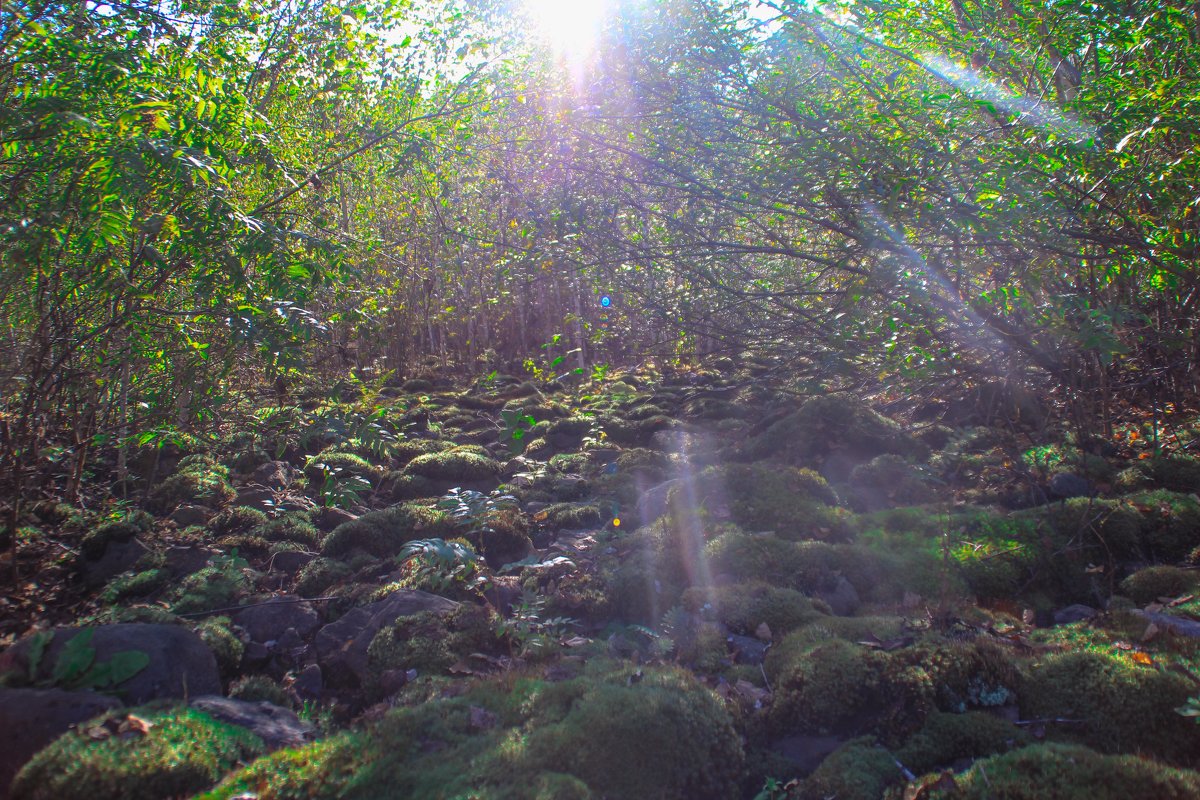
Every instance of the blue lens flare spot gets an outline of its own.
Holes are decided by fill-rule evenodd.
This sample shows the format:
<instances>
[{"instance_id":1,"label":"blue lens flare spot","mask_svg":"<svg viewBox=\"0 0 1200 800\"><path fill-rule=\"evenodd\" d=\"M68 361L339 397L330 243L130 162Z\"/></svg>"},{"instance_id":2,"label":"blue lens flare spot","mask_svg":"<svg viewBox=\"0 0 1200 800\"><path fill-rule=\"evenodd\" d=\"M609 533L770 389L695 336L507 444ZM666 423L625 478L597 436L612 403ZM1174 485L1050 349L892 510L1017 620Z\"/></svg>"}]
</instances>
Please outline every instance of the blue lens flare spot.
<instances>
[{"instance_id":1,"label":"blue lens flare spot","mask_svg":"<svg viewBox=\"0 0 1200 800\"><path fill-rule=\"evenodd\" d=\"M610 295L605 295L601 297L600 302L601 306L607 308L611 306L612 302Z\"/></svg>"}]
</instances>

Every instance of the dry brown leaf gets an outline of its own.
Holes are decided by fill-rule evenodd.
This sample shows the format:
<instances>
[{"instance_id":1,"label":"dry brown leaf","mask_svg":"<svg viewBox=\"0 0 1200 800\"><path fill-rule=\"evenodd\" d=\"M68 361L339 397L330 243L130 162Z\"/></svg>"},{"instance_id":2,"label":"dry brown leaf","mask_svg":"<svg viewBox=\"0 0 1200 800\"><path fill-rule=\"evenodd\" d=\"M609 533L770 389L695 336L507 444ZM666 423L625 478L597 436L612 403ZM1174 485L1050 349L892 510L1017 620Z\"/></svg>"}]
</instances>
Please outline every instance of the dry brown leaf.
<instances>
[{"instance_id":1,"label":"dry brown leaf","mask_svg":"<svg viewBox=\"0 0 1200 800\"><path fill-rule=\"evenodd\" d=\"M1146 628L1141 638L1141 642L1148 642L1160 633L1160 629L1155 623L1150 623Z\"/></svg>"},{"instance_id":2,"label":"dry brown leaf","mask_svg":"<svg viewBox=\"0 0 1200 800\"><path fill-rule=\"evenodd\" d=\"M1143 665L1150 666L1154 664L1152 657L1147 653L1139 651L1131 653L1133 662Z\"/></svg>"},{"instance_id":3,"label":"dry brown leaf","mask_svg":"<svg viewBox=\"0 0 1200 800\"><path fill-rule=\"evenodd\" d=\"M1191 594L1176 598L1167 603L1167 607L1173 608L1191 601L1195 599L1197 595Z\"/></svg>"},{"instance_id":4,"label":"dry brown leaf","mask_svg":"<svg viewBox=\"0 0 1200 800\"><path fill-rule=\"evenodd\" d=\"M768 624L764 621L759 624L756 629L755 634L757 638L763 641L772 641L772 632Z\"/></svg>"}]
</instances>

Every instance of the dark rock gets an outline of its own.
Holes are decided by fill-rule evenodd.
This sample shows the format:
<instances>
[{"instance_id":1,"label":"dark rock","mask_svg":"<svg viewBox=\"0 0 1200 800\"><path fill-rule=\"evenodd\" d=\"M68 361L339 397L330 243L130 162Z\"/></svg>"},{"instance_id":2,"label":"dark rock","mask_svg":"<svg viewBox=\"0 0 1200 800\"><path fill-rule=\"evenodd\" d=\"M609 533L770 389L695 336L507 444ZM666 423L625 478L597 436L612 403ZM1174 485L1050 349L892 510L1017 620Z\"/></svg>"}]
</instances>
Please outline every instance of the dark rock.
<instances>
[{"instance_id":1,"label":"dark rock","mask_svg":"<svg viewBox=\"0 0 1200 800\"><path fill-rule=\"evenodd\" d=\"M861 601L858 593L854 586L844 577L839 577L836 583L832 588L819 590L814 593L815 597L825 602L835 616L852 616L861 607Z\"/></svg>"},{"instance_id":2,"label":"dark rock","mask_svg":"<svg viewBox=\"0 0 1200 800\"><path fill-rule=\"evenodd\" d=\"M269 561L269 570L294 575L301 569L318 556L316 554L303 551L280 551L272 556Z\"/></svg>"},{"instance_id":3,"label":"dark rock","mask_svg":"<svg viewBox=\"0 0 1200 800\"><path fill-rule=\"evenodd\" d=\"M116 576L132 568L141 557L150 550L142 542L134 537L125 541L113 540L109 541L100 558L95 560L82 560L79 565L84 584L89 588L95 588L103 585Z\"/></svg>"},{"instance_id":4,"label":"dark rock","mask_svg":"<svg viewBox=\"0 0 1200 800\"><path fill-rule=\"evenodd\" d=\"M242 657L241 664L243 668L251 669L263 666L270 660L271 656L270 650L263 642L251 641L245 645Z\"/></svg>"},{"instance_id":5,"label":"dark rock","mask_svg":"<svg viewBox=\"0 0 1200 800\"><path fill-rule=\"evenodd\" d=\"M241 489L238 493L234 504L264 511L271 510L274 506L275 494L273 490L252 486Z\"/></svg>"},{"instance_id":6,"label":"dark rock","mask_svg":"<svg viewBox=\"0 0 1200 800\"><path fill-rule=\"evenodd\" d=\"M75 725L121 705L116 699L92 692L74 692L57 689L0 689L0 797L4 797L13 778L23 765L39 751Z\"/></svg>"},{"instance_id":7,"label":"dark rock","mask_svg":"<svg viewBox=\"0 0 1200 800\"><path fill-rule=\"evenodd\" d=\"M180 579L196 572L205 567L213 556L218 555L218 551L203 547L188 546L190 547L170 547L165 552L165 568L169 570L173 579Z\"/></svg>"},{"instance_id":8,"label":"dark rock","mask_svg":"<svg viewBox=\"0 0 1200 800\"><path fill-rule=\"evenodd\" d=\"M243 628L249 635L253 641L264 642L280 639L289 628L294 628L300 637L306 637L320 626L320 618L309 602L293 596L281 595L264 603L243 609L232 616L233 622Z\"/></svg>"},{"instance_id":9,"label":"dark rock","mask_svg":"<svg viewBox=\"0 0 1200 800\"><path fill-rule=\"evenodd\" d=\"M158 624L122 623L95 627L90 644L95 651L95 663L102 663L111 659L114 654L125 651L141 651L149 657L150 662L144 669L116 687L116 692L132 706L162 698L175 698L220 692L221 684L214 654L198 635L181 626ZM82 630L75 627L54 628L54 636L47 647L38 670L38 680L48 680L66 644ZM24 638L0 656L0 673L7 671L28 672L29 638Z\"/></svg>"},{"instance_id":10,"label":"dark rock","mask_svg":"<svg viewBox=\"0 0 1200 800\"><path fill-rule=\"evenodd\" d=\"M324 686L322 671L319 665L314 663L306 666L295 678L292 687L302 699L317 699L321 697Z\"/></svg>"},{"instance_id":11,"label":"dark rock","mask_svg":"<svg viewBox=\"0 0 1200 800\"><path fill-rule=\"evenodd\" d=\"M323 627L318 631L315 642L319 661L329 681L352 687L361 683L367 672L367 650L371 641L379 630L402 616L409 616L424 612L449 613L461 604L446 598L416 590L403 589L392 593L386 598L352 610L337 621Z\"/></svg>"},{"instance_id":12,"label":"dark rock","mask_svg":"<svg viewBox=\"0 0 1200 800\"><path fill-rule=\"evenodd\" d=\"M1133 612L1164 630L1168 630L1177 635L1193 638L1200 638L1200 621L1191 620L1164 613L1137 610Z\"/></svg>"},{"instance_id":13,"label":"dark rock","mask_svg":"<svg viewBox=\"0 0 1200 800\"><path fill-rule=\"evenodd\" d=\"M681 479L672 479L657 485L643 493L638 501L636 509L638 520L641 524L650 524L668 511L668 497L672 489L681 483Z\"/></svg>"},{"instance_id":14,"label":"dark rock","mask_svg":"<svg viewBox=\"0 0 1200 800\"><path fill-rule=\"evenodd\" d=\"M200 696L191 701L190 706L228 724L244 728L261 738L269 750L300 746L316 738L316 732L313 726L301 720L291 711L264 701L246 701L216 696Z\"/></svg>"},{"instance_id":15,"label":"dark rock","mask_svg":"<svg viewBox=\"0 0 1200 800\"><path fill-rule=\"evenodd\" d=\"M203 506L191 504L182 504L171 513L169 518L178 526L182 528L194 525L203 525L215 514L212 510Z\"/></svg>"},{"instance_id":16,"label":"dark rock","mask_svg":"<svg viewBox=\"0 0 1200 800\"><path fill-rule=\"evenodd\" d=\"M293 481L296 471L285 461L272 461L261 465L254 472L251 477L252 483L257 484L267 489L277 490L286 488Z\"/></svg>"},{"instance_id":17,"label":"dark rock","mask_svg":"<svg viewBox=\"0 0 1200 800\"><path fill-rule=\"evenodd\" d=\"M832 736L804 735L792 735L776 741L772 747L775 752L796 764L797 769L801 774L806 775L814 771L826 757L843 744L845 740Z\"/></svg>"},{"instance_id":18,"label":"dark rock","mask_svg":"<svg viewBox=\"0 0 1200 800\"><path fill-rule=\"evenodd\" d=\"M299 634L295 628L289 628L284 633L275 643L275 651L294 654L302 650L306 647L305 641Z\"/></svg>"},{"instance_id":19,"label":"dark rock","mask_svg":"<svg viewBox=\"0 0 1200 800\"><path fill-rule=\"evenodd\" d=\"M1053 621L1054 625L1063 625L1070 624L1090 619L1096 616L1099 612L1092 607L1080 604L1073 604L1062 609L1055 611L1053 615Z\"/></svg>"},{"instance_id":20,"label":"dark rock","mask_svg":"<svg viewBox=\"0 0 1200 800\"><path fill-rule=\"evenodd\" d=\"M331 507L324 507L312 514L312 520L314 525L323 532L328 533L340 525L344 523L358 518L358 516L342 509Z\"/></svg>"},{"instance_id":21,"label":"dark rock","mask_svg":"<svg viewBox=\"0 0 1200 800\"><path fill-rule=\"evenodd\" d=\"M1079 475L1069 473L1057 473L1050 478L1047 487L1048 496L1053 499L1067 499L1077 497L1085 497L1090 495L1092 491L1092 483Z\"/></svg>"},{"instance_id":22,"label":"dark rock","mask_svg":"<svg viewBox=\"0 0 1200 800\"><path fill-rule=\"evenodd\" d=\"M729 648L734 654L736 663L752 665L762 664L765 659L768 643L753 637L731 634L726 639Z\"/></svg>"},{"instance_id":23,"label":"dark rock","mask_svg":"<svg viewBox=\"0 0 1200 800\"><path fill-rule=\"evenodd\" d=\"M385 696L394 694L404 687L409 681L408 671L401 669L390 669L383 672L379 679L379 687Z\"/></svg>"}]
</instances>

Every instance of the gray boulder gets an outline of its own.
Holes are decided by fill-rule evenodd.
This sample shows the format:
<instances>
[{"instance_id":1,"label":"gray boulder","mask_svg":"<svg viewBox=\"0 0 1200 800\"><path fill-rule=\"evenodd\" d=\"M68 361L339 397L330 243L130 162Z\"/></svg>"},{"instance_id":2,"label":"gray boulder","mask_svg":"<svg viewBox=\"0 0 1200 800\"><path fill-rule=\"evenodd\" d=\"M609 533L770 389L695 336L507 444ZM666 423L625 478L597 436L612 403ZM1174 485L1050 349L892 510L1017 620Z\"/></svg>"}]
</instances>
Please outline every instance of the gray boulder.
<instances>
[{"instance_id":1,"label":"gray boulder","mask_svg":"<svg viewBox=\"0 0 1200 800\"><path fill-rule=\"evenodd\" d=\"M254 641L266 642L280 639L288 629L293 629L302 637L306 637L320 626L320 618L310 603L297 597L284 595L272 599L262 604L249 607L236 613L232 618L233 622L242 627Z\"/></svg>"},{"instance_id":2,"label":"gray boulder","mask_svg":"<svg viewBox=\"0 0 1200 800\"><path fill-rule=\"evenodd\" d=\"M261 738L269 750L300 746L316 738L316 730L312 725L299 719L294 712L265 701L245 701L214 695L196 697L190 704L191 708L201 711L218 720L244 728Z\"/></svg>"},{"instance_id":3,"label":"gray boulder","mask_svg":"<svg viewBox=\"0 0 1200 800\"><path fill-rule=\"evenodd\" d=\"M361 684L367 673L368 658L367 651L374 636L385 626L404 616L410 616L424 612L448 613L459 607L459 603L439 596L417 590L401 589L380 600L352 610L337 621L323 627L318 631L315 641L317 656L327 683L337 686L354 687Z\"/></svg>"},{"instance_id":4,"label":"gray boulder","mask_svg":"<svg viewBox=\"0 0 1200 800\"><path fill-rule=\"evenodd\" d=\"M100 664L110 660L115 654L125 651L141 651L149 657L149 664L139 672L115 687L114 691L132 706L162 698L176 698L221 692L221 684L214 654L198 635L181 626L158 624L122 623L95 627L90 646L95 652L95 663ZM83 629L75 627L56 628L41 660L35 680L49 680L65 646ZM30 638L26 637L0 655L0 673L12 671L22 675L28 674Z\"/></svg>"}]
</instances>

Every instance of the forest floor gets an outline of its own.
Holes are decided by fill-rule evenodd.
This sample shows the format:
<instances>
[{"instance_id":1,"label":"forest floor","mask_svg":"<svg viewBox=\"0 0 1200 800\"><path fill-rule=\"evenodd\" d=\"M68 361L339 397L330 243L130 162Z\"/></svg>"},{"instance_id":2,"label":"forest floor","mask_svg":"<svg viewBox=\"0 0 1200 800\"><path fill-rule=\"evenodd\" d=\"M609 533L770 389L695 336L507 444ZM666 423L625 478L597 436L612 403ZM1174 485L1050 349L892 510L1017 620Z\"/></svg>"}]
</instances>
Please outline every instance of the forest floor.
<instances>
[{"instance_id":1,"label":"forest floor","mask_svg":"<svg viewBox=\"0 0 1200 800\"><path fill-rule=\"evenodd\" d=\"M1053 410L1021 395L994 390L889 417L900 404L787 384L768 363L722 359L702 369L628 372L588 386L541 385L493 373L465 387L434 376L373 388L352 381L277 408L252 409L218 441L150 450L134 459L140 502L34 503L17 536L21 582L0 598L0 784L12 798L443 798L447 800L709 798L1200 798L1200 461L1188 454L1200 436L1200 418L1177 411L1172 428L1132 414L1106 438L1084 437L1054 422ZM106 494L112 478L95 477L84 496Z\"/></svg>"}]
</instances>

